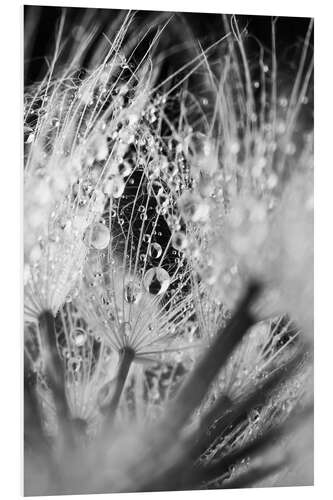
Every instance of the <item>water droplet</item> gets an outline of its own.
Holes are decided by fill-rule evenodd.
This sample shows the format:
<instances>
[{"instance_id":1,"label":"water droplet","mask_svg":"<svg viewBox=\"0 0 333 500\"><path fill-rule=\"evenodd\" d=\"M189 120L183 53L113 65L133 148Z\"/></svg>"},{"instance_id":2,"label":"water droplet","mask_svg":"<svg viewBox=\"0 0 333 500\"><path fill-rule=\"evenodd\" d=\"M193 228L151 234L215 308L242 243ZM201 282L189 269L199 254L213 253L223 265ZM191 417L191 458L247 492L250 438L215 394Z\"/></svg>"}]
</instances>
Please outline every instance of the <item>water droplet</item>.
<instances>
[{"instance_id":1,"label":"water droplet","mask_svg":"<svg viewBox=\"0 0 333 500\"><path fill-rule=\"evenodd\" d=\"M157 195L157 201L158 205L162 207L166 207L169 203L169 199L165 193L161 192Z\"/></svg>"},{"instance_id":2,"label":"water droplet","mask_svg":"<svg viewBox=\"0 0 333 500\"><path fill-rule=\"evenodd\" d=\"M236 142L231 143L230 146L230 153L235 155L240 151L240 147L239 143L235 141Z\"/></svg>"},{"instance_id":3,"label":"water droplet","mask_svg":"<svg viewBox=\"0 0 333 500\"><path fill-rule=\"evenodd\" d=\"M81 360L81 358L75 357L68 360L68 368L70 371L77 372L80 370Z\"/></svg>"},{"instance_id":4,"label":"water droplet","mask_svg":"<svg viewBox=\"0 0 333 500\"><path fill-rule=\"evenodd\" d=\"M92 210L96 212L102 212L105 204L105 196L103 192L101 190L97 189L96 188L93 195Z\"/></svg>"},{"instance_id":5,"label":"water droplet","mask_svg":"<svg viewBox=\"0 0 333 500\"><path fill-rule=\"evenodd\" d=\"M118 169L119 175L123 178L128 177L132 171L131 165L126 161L124 161L118 165Z\"/></svg>"},{"instance_id":6,"label":"water droplet","mask_svg":"<svg viewBox=\"0 0 333 500\"><path fill-rule=\"evenodd\" d=\"M86 342L88 337L86 333L83 329L79 328L76 328L72 330L70 335L73 342L77 347L82 347Z\"/></svg>"},{"instance_id":7,"label":"water droplet","mask_svg":"<svg viewBox=\"0 0 333 500\"><path fill-rule=\"evenodd\" d=\"M110 239L110 233L108 228L104 224L100 223L96 223L89 226L85 233L84 237L84 241L87 246L100 250L104 249L108 246Z\"/></svg>"},{"instance_id":8,"label":"water droplet","mask_svg":"<svg viewBox=\"0 0 333 500\"><path fill-rule=\"evenodd\" d=\"M122 96L127 94L129 90L128 86L125 84L120 87L119 86L118 93L121 97ZM127 65L125 55L124 58L121 64L122 64L123 67L126 65L126 63Z\"/></svg>"},{"instance_id":9,"label":"water droplet","mask_svg":"<svg viewBox=\"0 0 333 500\"><path fill-rule=\"evenodd\" d=\"M124 294L125 300L126 302L131 303L138 303L140 300L142 294L140 285L134 281L129 281L125 286Z\"/></svg>"},{"instance_id":10,"label":"water droplet","mask_svg":"<svg viewBox=\"0 0 333 500\"><path fill-rule=\"evenodd\" d=\"M162 248L160 244L155 242L151 244L149 252L150 256L154 259L158 259L161 256L162 252Z\"/></svg>"},{"instance_id":11,"label":"water droplet","mask_svg":"<svg viewBox=\"0 0 333 500\"><path fill-rule=\"evenodd\" d=\"M285 133L286 129L286 123L282 120L278 120L276 125L276 129L277 133L281 135Z\"/></svg>"},{"instance_id":12,"label":"water droplet","mask_svg":"<svg viewBox=\"0 0 333 500\"><path fill-rule=\"evenodd\" d=\"M249 421L253 423L257 422L259 420L260 416L260 412L256 409L252 409L249 414Z\"/></svg>"},{"instance_id":13,"label":"water droplet","mask_svg":"<svg viewBox=\"0 0 333 500\"><path fill-rule=\"evenodd\" d=\"M32 133L30 133L26 141L26 144L29 144L33 142L35 137L36 136Z\"/></svg>"},{"instance_id":14,"label":"water droplet","mask_svg":"<svg viewBox=\"0 0 333 500\"><path fill-rule=\"evenodd\" d=\"M69 348L65 348L62 350L62 354L64 358L69 359L70 357L70 353L68 349Z\"/></svg>"},{"instance_id":15,"label":"water droplet","mask_svg":"<svg viewBox=\"0 0 333 500\"><path fill-rule=\"evenodd\" d=\"M176 163L172 162L171 162L169 163L168 164L166 170L169 176L172 177L177 173L178 169Z\"/></svg>"},{"instance_id":16,"label":"water droplet","mask_svg":"<svg viewBox=\"0 0 333 500\"><path fill-rule=\"evenodd\" d=\"M286 97L282 97L279 99L279 103L282 108L286 108L288 105L288 99Z\"/></svg>"},{"instance_id":17,"label":"water droplet","mask_svg":"<svg viewBox=\"0 0 333 500\"><path fill-rule=\"evenodd\" d=\"M146 273L144 277L144 286L146 290L150 293L154 295L160 295L164 293L168 288L170 284L170 277L167 271L160 267L154 267L149 269Z\"/></svg>"}]
</instances>

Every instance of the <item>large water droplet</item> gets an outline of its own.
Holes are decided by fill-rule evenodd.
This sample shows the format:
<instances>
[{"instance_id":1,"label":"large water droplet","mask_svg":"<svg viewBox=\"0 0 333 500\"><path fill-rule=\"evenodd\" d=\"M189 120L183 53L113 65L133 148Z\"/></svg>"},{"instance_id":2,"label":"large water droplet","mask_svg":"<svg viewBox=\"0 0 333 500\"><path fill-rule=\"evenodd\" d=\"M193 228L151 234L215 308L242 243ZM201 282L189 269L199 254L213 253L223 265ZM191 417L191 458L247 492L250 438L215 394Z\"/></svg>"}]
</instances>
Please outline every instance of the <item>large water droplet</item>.
<instances>
[{"instance_id":1,"label":"large water droplet","mask_svg":"<svg viewBox=\"0 0 333 500\"><path fill-rule=\"evenodd\" d=\"M161 256L162 252L162 248L160 244L156 242L155 242L151 244L149 251L150 256L154 259L158 259Z\"/></svg>"},{"instance_id":2,"label":"large water droplet","mask_svg":"<svg viewBox=\"0 0 333 500\"><path fill-rule=\"evenodd\" d=\"M96 223L89 226L86 231L84 237L84 241L87 246L100 250L104 249L108 246L110 239L110 232L108 228L104 224L100 223Z\"/></svg>"},{"instance_id":3,"label":"large water droplet","mask_svg":"<svg viewBox=\"0 0 333 500\"><path fill-rule=\"evenodd\" d=\"M146 273L144 277L144 285L146 290L151 294L156 295L160 295L164 293L168 288L170 284L170 277L167 271L160 267L154 267L149 269Z\"/></svg>"},{"instance_id":4,"label":"large water droplet","mask_svg":"<svg viewBox=\"0 0 333 500\"><path fill-rule=\"evenodd\" d=\"M134 281L129 281L125 286L124 294L125 300L126 302L131 303L138 303L140 299L142 294L140 285Z\"/></svg>"}]
</instances>

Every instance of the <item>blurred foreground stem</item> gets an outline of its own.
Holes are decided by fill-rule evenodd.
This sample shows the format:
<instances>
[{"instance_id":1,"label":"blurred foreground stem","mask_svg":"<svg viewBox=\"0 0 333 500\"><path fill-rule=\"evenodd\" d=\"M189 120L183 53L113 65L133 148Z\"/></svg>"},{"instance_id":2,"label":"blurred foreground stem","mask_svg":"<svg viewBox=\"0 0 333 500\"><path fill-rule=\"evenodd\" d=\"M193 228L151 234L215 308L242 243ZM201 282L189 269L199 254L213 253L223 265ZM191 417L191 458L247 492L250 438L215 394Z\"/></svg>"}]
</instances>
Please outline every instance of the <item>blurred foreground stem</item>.
<instances>
[{"instance_id":1,"label":"blurred foreground stem","mask_svg":"<svg viewBox=\"0 0 333 500\"><path fill-rule=\"evenodd\" d=\"M256 321L251 312L251 306L258 296L261 290L261 285L254 281L249 284L247 289L226 328L219 330L212 344L200 361L178 395L170 409L170 415L172 415L172 424L176 430L181 428L191 415L196 408L200 405L206 395L211 384L221 369L225 364L236 346L241 340L249 329L254 325Z\"/></svg>"}]
</instances>

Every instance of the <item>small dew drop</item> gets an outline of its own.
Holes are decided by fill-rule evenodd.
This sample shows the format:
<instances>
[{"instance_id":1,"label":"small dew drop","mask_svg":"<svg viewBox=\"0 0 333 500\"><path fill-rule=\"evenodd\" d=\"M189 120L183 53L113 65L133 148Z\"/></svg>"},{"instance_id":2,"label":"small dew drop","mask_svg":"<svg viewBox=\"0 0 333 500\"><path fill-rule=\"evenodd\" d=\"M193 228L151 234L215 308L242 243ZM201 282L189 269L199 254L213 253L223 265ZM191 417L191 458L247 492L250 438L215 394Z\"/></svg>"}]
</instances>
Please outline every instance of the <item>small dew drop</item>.
<instances>
[{"instance_id":1,"label":"small dew drop","mask_svg":"<svg viewBox=\"0 0 333 500\"><path fill-rule=\"evenodd\" d=\"M34 140L35 137L33 133L30 133L26 141L26 144L31 144Z\"/></svg>"}]
</instances>

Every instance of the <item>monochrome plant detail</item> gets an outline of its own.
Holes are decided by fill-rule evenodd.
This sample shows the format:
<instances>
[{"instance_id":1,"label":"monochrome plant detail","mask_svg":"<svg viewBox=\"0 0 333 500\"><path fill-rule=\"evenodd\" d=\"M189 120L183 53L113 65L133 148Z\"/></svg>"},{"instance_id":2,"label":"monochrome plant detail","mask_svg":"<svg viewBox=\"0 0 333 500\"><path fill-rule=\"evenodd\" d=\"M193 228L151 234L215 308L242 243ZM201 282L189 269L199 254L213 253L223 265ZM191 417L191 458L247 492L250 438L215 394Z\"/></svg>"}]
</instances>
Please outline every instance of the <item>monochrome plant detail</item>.
<instances>
[{"instance_id":1,"label":"monochrome plant detail","mask_svg":"<svg viewBox=\"0 0 333 500\"><path fill-rule=\"evenodd\" d=\"M100 29L98 13L88 9L68 39L66 9L60 17L52 60L41 82L26 87L24 111L24 173L25 425L25 488L27 494L65 494L240 487L265 484L287 464L287 456L279 447L284 436L311 414L312 400L310 388L313 317L313 192L312 130L303 126L303 107L310 107L313 64L311 49L312 20L303 44L294 81L280 93L278 60L275 47L279 20L272 19L272 52L270 61L262 47L259 52L259 79L255 80L246 49L246 37L235 16L224 16L224 33L204 48L192 37L182 41L189 53L179 48L179 64L170 69L173 30L184 22L166 13L156 13L143 24L139 14L121 11ZM277 460L273 452L277 445L280 450ZM27 12L34 21L34 8Z\"/></svg>"}]
</instances>

